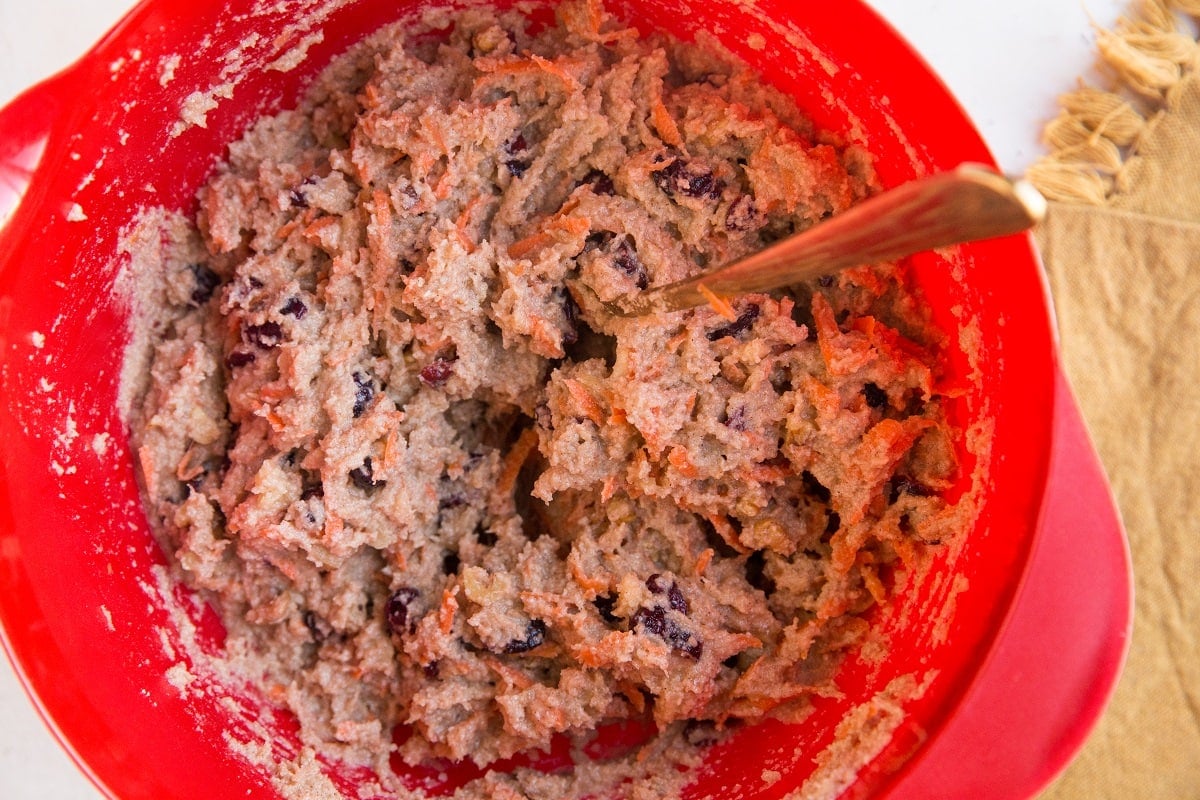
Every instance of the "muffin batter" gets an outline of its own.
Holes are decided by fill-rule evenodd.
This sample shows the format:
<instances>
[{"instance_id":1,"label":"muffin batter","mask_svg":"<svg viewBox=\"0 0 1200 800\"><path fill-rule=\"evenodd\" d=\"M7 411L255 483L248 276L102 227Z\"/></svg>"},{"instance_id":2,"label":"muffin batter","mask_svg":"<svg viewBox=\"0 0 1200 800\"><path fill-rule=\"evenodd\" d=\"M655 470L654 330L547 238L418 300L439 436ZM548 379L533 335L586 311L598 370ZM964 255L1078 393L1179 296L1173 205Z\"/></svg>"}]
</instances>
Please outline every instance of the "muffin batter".
<instances>
[{"instance_id":1,"label":"muffin batter","mask_svg":"<svg viewBox=\"0 0 1200 800\"><path fill-rule=\"evenodd\" d=\"M151 522L186 581L213 601L256 683L299 716L303 737L335 755L388 752L397 724L412 731L399 747L405 760L471 759L481 766L617 719L651 719L658 730L703 743L738 720L802 716L846 650L864 642L867 609L887 600L897 574L961 529L960 510L939 496L956 479L954 436L940 415L935 337L896 266L862 268L781 293L716 300L712 307L647 319L603 319L581 311L582 290L612 302L741 256L847 208L873 189L869 155L815 131L790 103L716 48L640 36L588 2L560 6L557 24L532 35L521 17L474 10L456 13L442 29L393 28L364 42L328 69L299 108L255 123L200 195L195 220L160 215L157 331L148 383L129 415Z\"/></svg>"}]
</instances>

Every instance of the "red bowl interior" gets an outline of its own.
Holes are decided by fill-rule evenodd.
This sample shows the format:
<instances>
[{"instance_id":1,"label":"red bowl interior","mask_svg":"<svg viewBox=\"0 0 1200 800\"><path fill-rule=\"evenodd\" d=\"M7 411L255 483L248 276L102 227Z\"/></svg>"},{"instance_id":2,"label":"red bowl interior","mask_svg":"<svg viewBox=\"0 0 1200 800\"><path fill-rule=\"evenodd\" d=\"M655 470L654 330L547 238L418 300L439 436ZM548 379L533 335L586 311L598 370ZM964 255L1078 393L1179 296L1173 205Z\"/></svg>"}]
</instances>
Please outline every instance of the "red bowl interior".
<instances>
[{"instance_id":1,"label":"red bowl interior","mask_svg":"<svg viewBox=\"0 0 1200 800\"><path fill-rule=\"evenodd\" d=\"M181 604L202 648L219 651L221 635L214 616L182 591L165 604L154 571L163 562L141 512L127 441L115 409L125 332L125 309L111 297L120 231L146 205L190 210L195 192L249 121L295 102L309 78L349 44L413 8L414 2L296 3L283 10L252 0L147 0L75 67L0 112L0 233L0 583L0 613L6 646L51 725L96 783L120 799L273 797L266 775L230 751L223 734L245 741L264 718L279 755L295 751L294 730L288 716L264 710L252 693L214 683L184 699L165 675L181 659L179 621L166 607ZM843 717L904 675L926 684L925 694L903 701L904 719L854 782L853 797L881 792L950 712L977 670L1012 599L1035 532L1047 466L1054 350L1040 272L1026 238L1010 238L912 258L912 273L952 341L975 343L947 349L948 374L964 391L948 410L956 422L980 436L965 462L982 487L978 521L963 547L947 553L895 608L876 615L892 647L882 665L849 659L838 677L844 696L825 700L804 724L763 723L712 750L689 790L690 797L725 797L740 783L742 798L782 798L811 776ZM819 125L870 147L885 186L971 161L992 163L989 153L953 98L898 36L858 0L824 4L769 0L685 5L675 0L628 0L612 7L642 26L684 36L708 29L799 103ZM292 71L252 69L238 75L234 93L208 113L205 126L169 135L186 96L224 82L222 56L253 31L260 36L242 49L248 65L264 65L307 35L298 20L324 33ZM467 773L451 770L448 784L421 770L409 771L408 781L440 794ZM363 775L329 764L328 770L342 786L354 786ZM165 58L182 55L169 83L161 80ZM764 768L782 773L774 784L761 783ZM617 747L630 730L608 731ZM538 763L561 763L561 752Z\"/></svg>"}]
</instances>

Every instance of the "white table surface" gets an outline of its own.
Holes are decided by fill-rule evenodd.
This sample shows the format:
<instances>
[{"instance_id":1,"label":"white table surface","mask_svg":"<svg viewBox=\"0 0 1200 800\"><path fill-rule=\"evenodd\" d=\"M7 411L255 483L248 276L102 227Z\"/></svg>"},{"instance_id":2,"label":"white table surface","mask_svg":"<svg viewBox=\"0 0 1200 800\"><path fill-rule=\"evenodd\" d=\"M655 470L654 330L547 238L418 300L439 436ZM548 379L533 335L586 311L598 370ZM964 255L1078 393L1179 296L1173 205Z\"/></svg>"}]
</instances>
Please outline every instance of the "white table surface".
<instances>
[{"instance_id":1,"label":"white table surface","mask_svg":"<svg viewBox=\"0 0 1200 800\"><path fill-rule=\"evenodd\" d=\"M920 51L960 100L982 132L1004 170L1020 172L1040 154L1040 125L1055 113L1056 94L1072 87L1077 76L1088 73L1093 62L1093 23L1110 27L1126 5L1122 0L868 0ZM0 0L0 106L24 89L66 65L98 39L133 3L129 0ZM7 660L0 658L0 797L4 800L95 800L101 796L64 754L39 718Z\"/></svg>"}]
</instances>

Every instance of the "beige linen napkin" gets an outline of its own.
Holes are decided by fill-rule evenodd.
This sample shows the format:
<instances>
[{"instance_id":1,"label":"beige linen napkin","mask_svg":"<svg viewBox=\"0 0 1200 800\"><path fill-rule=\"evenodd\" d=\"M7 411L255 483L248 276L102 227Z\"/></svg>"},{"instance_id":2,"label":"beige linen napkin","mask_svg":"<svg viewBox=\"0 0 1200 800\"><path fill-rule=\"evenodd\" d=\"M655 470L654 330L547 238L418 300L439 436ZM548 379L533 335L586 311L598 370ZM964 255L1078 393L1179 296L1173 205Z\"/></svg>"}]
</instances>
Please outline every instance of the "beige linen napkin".
<instances>
[{"instance_id":1,"label":"beige linen napkin","mask_svg":"<svg viewBox=\"0 0 1200 800\"><path fill-rule=\"evenodd\" d=\"M1111 92L1084 87L1062 98L1063 113L1045 131L1052 154L1030 170L1029 176L1052 201L1050 214L1037 235L1050 280L1061 333L1063 361L1110 479L1127 528L1134 564L1136 597L1134 631L1129 659L1110 706L1079 757L1045 793L1042 800L1200 799L1200 48L1194 35L1200 0L1146 0L1096 40L1102 63L1113 79Z\"/></svg>"}]
</instances>

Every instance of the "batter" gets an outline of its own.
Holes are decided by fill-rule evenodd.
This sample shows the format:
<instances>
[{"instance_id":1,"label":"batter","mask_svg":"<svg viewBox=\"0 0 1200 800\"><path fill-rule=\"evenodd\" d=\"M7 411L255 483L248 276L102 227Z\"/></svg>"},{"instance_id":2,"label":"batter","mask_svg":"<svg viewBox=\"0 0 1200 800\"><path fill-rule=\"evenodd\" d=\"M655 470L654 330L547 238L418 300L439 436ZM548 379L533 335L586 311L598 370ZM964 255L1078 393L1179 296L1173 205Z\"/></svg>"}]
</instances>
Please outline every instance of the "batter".
<instances>
[{"instance_id":1,"label":"batter","mask_svg":"<svg viewBox=\"0 0 1200 800\"><path fill-rule=\"evenodd\" d=\"M328 69L299 108L257 122L202 191L195 219L161 215L156 339L146 388L129 415L149 516L175 566L222 614L231 644L266 694L297 713L305 739L336 755L388 752L397 724L412 731L399 747L405 760L470 759L481 765L622 719L650 719L663 734L708 742L737 720L802 717L845 651L862 643L871 606L887 601L896 575L961 529L960 511L940 497L956 478L954 438L939 409L936 338L897 266L856 269L781 293L715 300L712 307L646 319L603 319L581 311L581 290L611 302L735 259L845 209L873 191L870 156L817 131L786 100L715 48L638 35L592 3L569 3L536 35L520 17L475 10L458 13L447 30L390 29L358 46Z\"/></svg>"}]
</instances>

